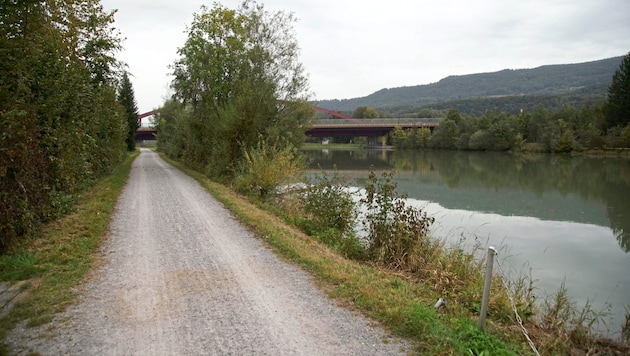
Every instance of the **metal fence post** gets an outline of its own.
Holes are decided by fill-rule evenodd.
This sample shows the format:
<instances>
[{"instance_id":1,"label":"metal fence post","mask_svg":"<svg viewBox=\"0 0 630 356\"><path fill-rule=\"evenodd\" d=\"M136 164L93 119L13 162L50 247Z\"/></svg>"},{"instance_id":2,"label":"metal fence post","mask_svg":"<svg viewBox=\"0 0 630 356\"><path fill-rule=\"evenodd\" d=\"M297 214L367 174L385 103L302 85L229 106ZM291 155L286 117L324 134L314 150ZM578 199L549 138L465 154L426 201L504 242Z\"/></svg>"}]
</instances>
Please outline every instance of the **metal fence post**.
<instances>
[{"instance_id":1,"label":"metal fence post","mask_svg":"<svg viewBox=\"0 0 630 356\"><path fill-rule=\"evenodd\" d=\"M480 317L478 327L480 331L484 331L485 322L487 311L491 284L493 268L493 264L494 258L496 251L494 247L490 246L488 249L486 267L486 272L485 276L484 285L483 295L480 313Z\"/></svg>"}]
</instances>

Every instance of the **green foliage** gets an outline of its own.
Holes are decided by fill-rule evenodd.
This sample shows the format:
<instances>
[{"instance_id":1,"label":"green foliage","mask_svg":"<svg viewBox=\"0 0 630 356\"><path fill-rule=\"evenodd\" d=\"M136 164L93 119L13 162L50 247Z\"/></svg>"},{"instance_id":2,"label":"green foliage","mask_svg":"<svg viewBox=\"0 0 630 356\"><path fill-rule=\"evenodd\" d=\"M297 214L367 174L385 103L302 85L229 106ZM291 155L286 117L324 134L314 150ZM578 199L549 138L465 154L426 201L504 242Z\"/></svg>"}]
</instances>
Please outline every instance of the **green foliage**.
<instances>
[{"instance_id":1,"label":"green foliage","mask_svg":"<svg viewBox=\"0 0 630 356\"><path fill-rule=\"evenodd\" d=\"M260 198L267 198L275 193L279 185L283 183L285 184L292 183L291 180L295 180L295 176L301 172L304 166L303 158L298 150L291 146L287 146L282 148L278 147L269 146L265 140L261 139L257 147L244 152L245 161L242 171L237 180L237 186L240 191L254 195Z\"/></svg>"},{"instance_id":2,"label":"green foliage","mask_svg":"<svg viewBox=\"0 0 630 356\"><path fill-rule=\"evenodd\" d=\"M363 242L353 233L357 215L356 205L349 187L343 184L344 180L336 173L330 175L323 173L315 176L307 183L305 189L294 188L288 189L281 199L276 200L276 205L280 207L286 221L296 226L309 235L314 237L335 250L347 258L358 260L363 260L365 255L365 248Z\"/></svg>"},{"instance_id":3,"label":"green foliage","mask_svg":"<svg viewBox=\"0 0 630 356\"><path fill-rule=\"evenodd\" d=\"M615 72L611 83L608 90L608 100L605 105L604 109L605 115L605 129L607 130L616 126L625 127L630 123L630 52L625 56L624 56L619 67Z\"/></svg>"},{"instance_id":4,"label":"green foliage","mask_svg":"<svg viewBox=\"0 0 630 356\"><path fill-rule=\"evenodd\" d=\"M423 148L428 148L430 144L431 133L430 129L426 128L421 128L416 131L415 132L415 139L416 147Z\"/></svg>"},{"instance_id":5,"label":"green foliage","mask_svg":"<svg viewBox=\"0 0 630 356\"><path fill-rule=\"evenodd\" d=\"M135 131L139 128L138 111L133 88L127 72L124 72L118 92L118 101L124 109L124 113L127 124L127 131L126 142L128 151L133 151L135 148Z\"/></svg>"},{"instance_id":6,"label":"green foliage","mask_svg":"<svg viewBox=\"0 0 630 356\"><path fill-rule=\"evenodd\" d=\"M189 117L190 113L183 104L175 100L167 100L160 110L155 114L156 126L159 139L157 143L159 150L174 158L183 158L185 152L189 152L188 148L190 144L190 140L195 137L188 123L190 119Z\"/></svg>"},{"instance_id":7,"label":"green foliage","mask_svg":"<svg viewBox=\"0 0 630 356\"><path fill-rule=\"evenodd\" d=\"M392 132L391 131L392 142L396 147L403 148L409 148L410 146L410 132L411 131L402 129L400 126L396 126Z\"/></svg>"},{"instance_id":8,"label":"green foliage","mask_svg":"<svg viewBox=\"0 0 630 356\"><path fill-rule=\"evenodd\" d=\"M348 186L344 185L339 175L335 173L331 176L325 173L314 176L314 183L310 185L302 197L305 211L311 218L315 226L321 229L328 229L332 228L340 232L344 235L348 235L352 233L356 217L356 206Z\"/></svg>"},{"instance_id":9,"label":"green foliage","mask_svg":"<svg viewBox=\"0 0 630 356\"><path fill-rule=\"evenodd\" d=\"M292 24L295 20L292 15L281 12L270 13L253 1L245 1L240 8L233 10L216 3L212 8L202 7L201 12L195 15L192 23L188 30L188 39L179 51L180 57L172 66L175 78L172 83L174 94L172 99L166 103L158 116L159 147L172 156L181 158L191 166L203 170L212 177L224 180L234 179L245 164L255 164L255 151L260 150L261 140L271 147L270 151L283 152L284 148L299 147L304 140L304 128L314 116L314 111L306 104L307 82L301 65L297 60L298 50L297 43L293 36ZM259 186L268 189L266 182L260 182ZM247 179L254 179L251 173Z\"/></svg>"},{"instance_id":10,"label":"green foliage","mask_svg":"<svg viewBox=\"0 0 630 356\"><path fill-rule=\"evenodd\" d=\"M457 327L457 343L460 345L465 345L465 354L473 356L496 355L515 355L516 353L507 346L507 345L490 334L485 332L479 331L477 325L471 321L461 321Z\"/></svg>"},{"instance_id":11,"label":"green foliage","mask_svg":"<svg viewBox=\"0 0 630 356\"><path fill-rule=\"evenodd\" d=\"M397 128L392 131L392 142L397 148L427 148L490 151L529 150L560 153L565 153L587 149L597 149L605 146L614 147L623 147L630 144L629 134L625 136L621 128L611 128L606 138L599 129L603 118L601 106L588 106L578 109L566 105L556 111L547 111L544 106L538 105L532 112L523 111L515 115L495 110L486 112L480 116L462 116L455 109L448 112L447 117L432 133L426 129L414 130L404 130Z\"/></svg>"},{"instance_id":12,"label":"green foliage","mask_svg":"<svg viewBox=\"0 0 630 356\"><path fill-rule=\"evenodd\" d=\"M113 55L120 47L120 39L112 27L114 13L105 13L98 1L90 0L77 4L72 0L37 2L3 2L0 17L0 90L0 249L6 248L15 237L22 236L40 223L56 217L68 210L75 195L100 176L110 171L124 156L124 142L127 126L120 107L116 102L115 83L120 65Z\"/></svg>"},{"instance_id":13,"label":"green foliage","mask_svg":"<svg viewBox=\"0 0 630 356\"><path fill-rule=\"evenodd\" d=\"M400 148L426 148L430 147L431 137L431 133L430 129L426 128L421 128L403 129L397 125L391 133L392 141L393 145Z\"/></svg>"},{"instance_id":14,"label":"green foliage","mask_svg":"<svg viewBox=\"0 0 630 356\"><path fill-rule=\"evenodd\" d=\"M435 129L433 134L431 138L431 146L434 148L451 149L455 149L458 136L459 136L459 128L457 124L454 120L445 120Z\"/></svg>"},{"instance_id":15,"label":"green foliage","mask_svg":"<svg viewBox=\"0 0 630 356\"><path fill-rule=\"evenodd\" d=\"M391 173L383 173L381 181L372 170L365 184L366 196L360 200L366 206L367 210L363 223L367 233L368 255L373 260L395 268L405 268L416 247L428 239L429 229L435 218L428 217L426 213L405 203L406 195L399 196L396 190L396 184Z\"/></svg>"},{"instance_id":16,"label":"green foliage","mask_svg":"<svg viewBox=\"0 0 630 356\"><path fill-rule=\"evenodd\" d=\"M27 280L31 278L36 274L38 270L36 267L36 260L33 254L26 249L21 249L13 253L0 255L0 280L5 281L14 281Z\"/></svg>"},{"instance_id":17,"label":"green foliage","mask_svg":"<svg viewBox=\"0 0 630 356\"><path fill-rule=\"evenodd\" d=\"M369 108L365 106L361 106L356 109L355 110L352 115L353 118L366 118L370 119L379 118L379 114L377 110L373 108Z\"/></svg>"},{"instance_id":18,"label":"green foliage","mask_svg":"<svg viewBox=\"0 0 630 356\"><path fill-rule=\"evenodd\" d=\"M608 101L603 107L595 101L576 109L566 103L571 100L558 100L550 102L543 98L533 101L529 98L527 103L505 110L488 110L486 105L483 114L463 116L455 109L451 109L445 114L446 118L434 131L430 139L420 144L414 142L413 133L395 129L392 136L394 145L401 148L422 147L428 142L428 146L433 148L470 150L493 150L497 151L527 149L541 150L546 152L565 153L587 149L596 149L604 147L630 147L630 134L623 134L623 129L630 121L630 96L626 93L630 92L630 53L623 59L620 67L615 74L609 89ZM518 104L519 100L526 99L502 98L491 100L513 101ZM548 103L554 108L553 112L546 110L542 103ZM444 105L440 107L435 106L434 109L445 109ZM508 114L507 112L518 112L518 114ZM449 104L459 108L454 102ZM603 137L601 130L608 135Z\"/></svg>"}]
</instances>

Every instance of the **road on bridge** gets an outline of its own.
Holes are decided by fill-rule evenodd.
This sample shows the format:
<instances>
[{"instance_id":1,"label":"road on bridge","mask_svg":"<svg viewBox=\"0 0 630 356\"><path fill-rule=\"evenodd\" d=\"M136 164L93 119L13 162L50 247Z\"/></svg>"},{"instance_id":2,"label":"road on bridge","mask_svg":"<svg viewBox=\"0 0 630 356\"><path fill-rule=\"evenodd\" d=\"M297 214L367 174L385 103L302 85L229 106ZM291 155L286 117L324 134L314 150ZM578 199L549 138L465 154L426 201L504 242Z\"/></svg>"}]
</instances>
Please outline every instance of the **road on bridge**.
<instances>
[{"instance_id":1,"label":"road on bridge","mask_svg":"<svg viewBox=\"0 0 630 356\"><path fill-rule=\"evenodd\" d=\"M134 164L110 225L110 233L103 246L104 263L85 287L80 302L54 319L53 324L33 329L22 329L21 334L8 337L13 343L43 354L190 355L214 354L251 355L353 355L399 354L405 345L394 342L384 343L385 333L362 317L339 307L314 286L307 273L295 266L279 260L262 242L239 223L194 180L166 163L154 152L143 148Z\"/></svg>"}]
</instances>

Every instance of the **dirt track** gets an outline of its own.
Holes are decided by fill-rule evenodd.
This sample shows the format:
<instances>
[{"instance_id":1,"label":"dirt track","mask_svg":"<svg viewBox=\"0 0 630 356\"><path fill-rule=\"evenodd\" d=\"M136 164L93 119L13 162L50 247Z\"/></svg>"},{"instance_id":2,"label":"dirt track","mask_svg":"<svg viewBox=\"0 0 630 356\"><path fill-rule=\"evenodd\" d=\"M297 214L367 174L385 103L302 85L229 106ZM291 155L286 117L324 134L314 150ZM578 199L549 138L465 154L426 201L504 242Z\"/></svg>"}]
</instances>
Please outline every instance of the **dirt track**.
<instances>
[{"instance_id":1,"label":"dirt track","mask_svg":"<svg viewBox=\"0 0 630 356\"><path fill-rule=\"evenodd\" d=\"M105 263L85 287L80 303L57 317L53 323L36 329L18 329L6 339L16 345L17 352L37 351L44 355L70 354L165 355L372 355L401 353L402 345L396 342L382 343L386 336L381 329L370 326L367 320L337 306L314 286L305 272L280 260L255 237L232 218L228 212L193 180L164 162L154 152L144 149L133 165L127 185L119 200L110 226L111 231L103 249Z\"/></svg>"}]
</instances>

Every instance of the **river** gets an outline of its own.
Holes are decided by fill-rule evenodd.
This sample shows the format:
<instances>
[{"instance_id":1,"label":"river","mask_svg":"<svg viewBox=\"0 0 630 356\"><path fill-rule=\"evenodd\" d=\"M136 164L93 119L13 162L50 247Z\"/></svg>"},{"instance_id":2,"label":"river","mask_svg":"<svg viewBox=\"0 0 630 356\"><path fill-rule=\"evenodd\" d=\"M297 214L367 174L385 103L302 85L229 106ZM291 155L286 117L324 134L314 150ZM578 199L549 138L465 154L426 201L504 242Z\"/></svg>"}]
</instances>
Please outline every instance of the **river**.
<instances>
[{"instance_id":1,"label":"river","mask_svg":"<svg viewBox=\"0 0 630 356\"><path fill-rule=\"evenodd\" d=\"M311 171L338 169L339 173L352 179L351 184L361 187L371 167L378 171L393 171L399 192L408 194L409 203L420 207L436 218L431 234L450 243L464 239L472 246L474 240L497 249L506 274L523 273L534 278L538 301L554 294L564 280L569 295L579 308L590 302L594 310L609 313L597 330L610 337L617 337L625 317L625 307L630 308L630 158L517 154L492 152L354 150L318 149L305 151Z\"/></svg>"}]
</instances>

